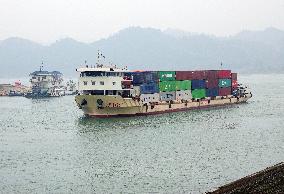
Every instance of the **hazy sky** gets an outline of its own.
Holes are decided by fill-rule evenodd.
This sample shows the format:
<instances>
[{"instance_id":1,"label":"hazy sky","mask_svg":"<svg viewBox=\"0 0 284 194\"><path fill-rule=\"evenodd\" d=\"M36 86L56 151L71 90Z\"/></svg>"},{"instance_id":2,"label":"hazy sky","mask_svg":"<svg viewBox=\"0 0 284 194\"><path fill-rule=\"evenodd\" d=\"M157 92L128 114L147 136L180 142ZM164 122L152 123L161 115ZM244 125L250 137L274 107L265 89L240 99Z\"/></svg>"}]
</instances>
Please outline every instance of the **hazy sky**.
<instances>
[{"instance_id":1,"label":"hazy sky","mask_svg":"<svg viewBox=\"0 0 284 194\"><path fill-rule=\"evenodd\" d=\"M61 38L70 37L81 41L90 42L110 35L126 27L133 26L152 27L162 29L170 28L179 29L192 32L213 34L218 36L231 35L243 30L262 30L267 27L275 27L284 30L284 0L0 0L0 40L13 36L25 38L43 43L49 43Z\"/></svg>"}]
</instances>

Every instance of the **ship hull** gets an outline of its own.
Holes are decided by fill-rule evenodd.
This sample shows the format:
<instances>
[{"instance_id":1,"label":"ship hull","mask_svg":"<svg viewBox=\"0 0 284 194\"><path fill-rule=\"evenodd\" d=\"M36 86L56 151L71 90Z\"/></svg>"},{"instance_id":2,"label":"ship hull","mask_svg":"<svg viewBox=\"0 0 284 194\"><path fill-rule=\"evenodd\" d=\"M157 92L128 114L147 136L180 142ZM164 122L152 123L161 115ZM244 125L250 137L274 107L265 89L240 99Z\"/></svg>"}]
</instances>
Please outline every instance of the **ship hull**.
<instances>
[{"instance_id":1,"label":"ship hull","mask_svg":"<svg viewBox=\"0 0 284 194\"><path fill-rule=\"evenodd\" d=\"M140 101L129 98L123 98L120 96L91 95L78 95L74 98L79 108L83 110L84 114L89 117L105 118L112 117L120 117L143 116L161 114L175 112L186 111L200 109L205 109L226 106L234 104L243 103L252 97L250 93L247 96L241 97L236 98L236 97L219 98L212 100L204 100L189 102L177 102L179 101L171 102L160 102L153 105L143 105Z\"/></svg>"}]
</instances>

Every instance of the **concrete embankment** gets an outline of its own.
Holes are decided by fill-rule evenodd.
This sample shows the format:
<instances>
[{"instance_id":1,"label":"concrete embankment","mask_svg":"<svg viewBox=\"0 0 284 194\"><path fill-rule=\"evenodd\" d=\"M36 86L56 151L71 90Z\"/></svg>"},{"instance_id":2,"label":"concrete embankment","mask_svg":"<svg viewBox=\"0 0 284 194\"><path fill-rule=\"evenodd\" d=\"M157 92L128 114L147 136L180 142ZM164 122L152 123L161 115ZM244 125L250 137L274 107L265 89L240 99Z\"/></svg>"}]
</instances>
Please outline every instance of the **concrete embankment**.
<instances>
[{"instance_id":1,"label":"concrete embankment","mask_svg":"<svg viewBox=\"0 0 284 194\"><path fill-rule=\"evenodd\" d=\"M206 192L209 194L264 194L283 194L284 192L284 164L283 162L281 163L265 169L261 171L245 177L233 182L218 188L218 189L212 192Z\"/></svg>"}]
</instances>

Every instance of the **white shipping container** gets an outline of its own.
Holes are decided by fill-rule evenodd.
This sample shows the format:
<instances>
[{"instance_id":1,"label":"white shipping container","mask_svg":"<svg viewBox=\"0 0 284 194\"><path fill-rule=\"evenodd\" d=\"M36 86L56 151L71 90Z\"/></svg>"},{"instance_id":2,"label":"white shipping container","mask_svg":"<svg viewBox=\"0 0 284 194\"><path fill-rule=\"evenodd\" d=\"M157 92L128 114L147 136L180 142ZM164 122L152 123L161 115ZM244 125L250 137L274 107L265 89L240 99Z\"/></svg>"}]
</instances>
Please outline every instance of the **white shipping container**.
<instances>
[{"instance_id":1,"label":"white shipping container","mask_svg":"<svg viewBox=\"0 0 284 194\"><path fill-rule=\"evenodd\" d=\"M130 94L134 97L140 96L141 92L140 91L140 86L133 86L133 90L130 90Z\"/></svg>"},{"instance_id":2,"label":"white shipping container","mask_svg":"<svg viewBox=\"0 0 284 194\"><path fill-rule=\"evenodd\" d=\"M140 95L140 99L144 105L146 102L147 104L155 102L159 102L160 98L159 93L156 93L152 94L142 94Z\"/></svg>"},{"instance_id":3,"label":"white shipping container","mask_svg":"<svg viewBox=\"0 0 284 194\"><path fill-rule=\"evenodd\" d=\"M169 101L177 99L176 98L176 93L174 92L160 92L160 100L163 101Z\"/></svg>"},{"instance_id":4,"label":"white shipping container","mask_svg":"<svg viewBox=\"0 0 284 194\"><path fill-rule=\"evenodd\" d=\"M192 98L191 90L186 90L182 91L176 91L176 100L191 100Z\"/></svg>"}]
</instances>

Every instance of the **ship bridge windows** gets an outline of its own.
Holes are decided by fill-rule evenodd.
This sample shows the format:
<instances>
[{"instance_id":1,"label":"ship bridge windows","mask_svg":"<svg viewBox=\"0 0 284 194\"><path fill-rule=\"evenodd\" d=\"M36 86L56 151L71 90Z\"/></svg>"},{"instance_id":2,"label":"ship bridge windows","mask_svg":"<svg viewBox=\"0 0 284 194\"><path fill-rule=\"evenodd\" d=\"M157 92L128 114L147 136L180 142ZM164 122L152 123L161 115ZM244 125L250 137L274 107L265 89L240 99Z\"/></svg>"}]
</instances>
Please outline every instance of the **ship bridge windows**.
<instances>
[{"instance_id":1,"label":"ship bridge windows","mask_svg":"<svg viewBox=\"0 0 284 194\"><path fill-rule=\"evenodd\" d=\"M112 72L96 71L84 71L86 72L81 72L80 75L80 77L93 77L108 76L106 77L113 76L115 77L122 76L122 73L120 72Z\"/></svg>"},{"instance_id":2,"label":"ship bridge windows","mask_svg":"<svg viewBox=\"0 0 284 194\"><path fill-rule=\"evenodd\" d=\"M83 85L87 85L87 81L82 82L85 84Z\"/></svg>"},{"instance_id":3,"label":"ship bridge windows","mask_svg":"<svg viewBox=\"0 0 284 194\"><path fill-rule=\"evenodd\" d=\"M92 85L96 85L96 81L92 81Z\"/></svg>"},{"instance_id":4,"label":"ship bridge windows","mask_svg":"<svg viewBox=\"0 0 284 194\"><path fill-rule=\"evenodd\" d=\"M92 91L88 90L83 90L83 94L92 95L104 95L104 90L90 90Z\"/></svg>"},{"instance_id":5,"label":"ship bridge windows","mask_svg":"<svg viewBox=\"0 0 284 194\"><path fill-rule=\"evenodd\" d=\"M100 85L104 85L104 81L100 81Z\"/></svg>"}]
</instances>

